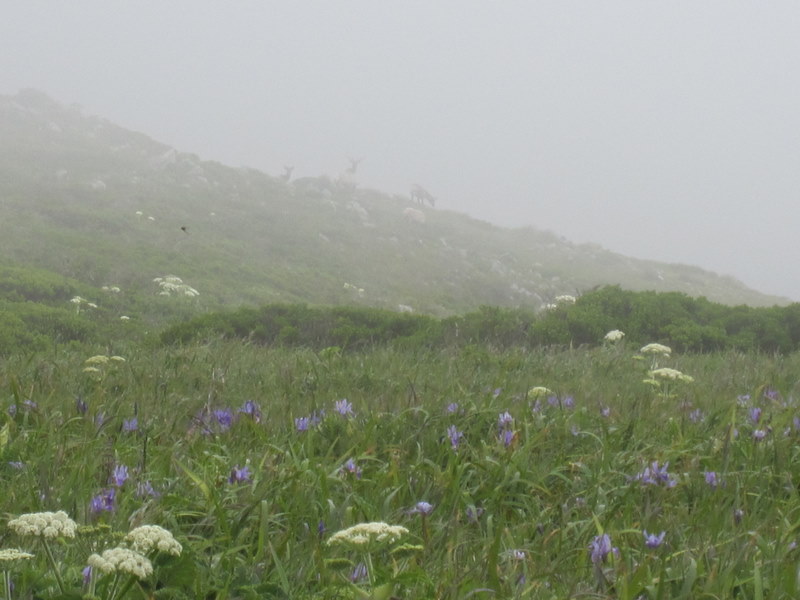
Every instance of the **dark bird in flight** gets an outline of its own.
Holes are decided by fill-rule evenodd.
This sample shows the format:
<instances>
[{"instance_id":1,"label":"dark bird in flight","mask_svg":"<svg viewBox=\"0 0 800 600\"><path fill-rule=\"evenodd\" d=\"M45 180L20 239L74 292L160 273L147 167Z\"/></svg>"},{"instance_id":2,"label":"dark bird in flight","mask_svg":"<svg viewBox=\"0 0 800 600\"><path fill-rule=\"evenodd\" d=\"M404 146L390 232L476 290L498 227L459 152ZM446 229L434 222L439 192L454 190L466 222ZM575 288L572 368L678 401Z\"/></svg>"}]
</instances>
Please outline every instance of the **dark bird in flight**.
<instances>
[{"instance_id":1,"label":"dark bird in flight","mask_svg":"<svg viewBox=\"0 0 800 600\"><path fill-rule=\"evenodd\" d=\"M183 232L188 234L188 230L186 226L181 226L181 228L180 228Z\"/></svg>"}]
</instances>

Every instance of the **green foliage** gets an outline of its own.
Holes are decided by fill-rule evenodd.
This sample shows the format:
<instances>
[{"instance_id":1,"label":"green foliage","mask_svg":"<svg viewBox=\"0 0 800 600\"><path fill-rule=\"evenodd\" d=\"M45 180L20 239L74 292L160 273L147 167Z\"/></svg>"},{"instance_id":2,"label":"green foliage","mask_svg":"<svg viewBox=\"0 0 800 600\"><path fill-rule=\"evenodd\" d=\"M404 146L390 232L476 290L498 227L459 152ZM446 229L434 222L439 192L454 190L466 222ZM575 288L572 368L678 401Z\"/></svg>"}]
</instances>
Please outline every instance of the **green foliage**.
<instances>
[{"instance_id":1,"label":"green foliage","mask_svg":"<svg viewBox=\"0 0 800 600\"><path fill-rule=\"evenodd\" d=\"M354 351L267 348L239 341L213 342L133 352L123 361L94 359L90 364L104 365L102 375L83 372L89 354L74 349L12 357L0 363L0 380L5 400L0 409L0 471L6 483L0 506L3 514L64 509L82 525L77 538L52 545L66 594L78 594L87 557L120 543L120 534L139 524L158 524L172 532L183 546L182 555L153 557L154 574L125 591L111 576L96 581L97 596L171 598L463 598L489 594L509 598L621 597L796 597L797 483L796 379L800 355L723 353L673 356L666 363L695 377L666 395L645 387L631 350L622 346L562 351L498 350L492 342L428 351L393 346ZM19 597L57 597L57 582L39 545L3 530L4 544L36 555L22 564L8 565ZM395 549L329 546L334 532L372 520L408 528ZM593 564L588 547L603 532L620 552ZM655 462L666 465L673 485L642 481L642 473ZM92 511L91 498L114 487L113 510ZM644 531L666 534L660 547L646 547ZM492 313L486 333L503 331L504 315ZM113 484L112 475L120 464L128 468L128 481ZM348 397L353 413L338 414L333 401ZM231 469L247 465L249 476L235 480ZM121 424L136 414L139 428L129 432ZM536 385L554 390L544 397L528 393ZM302 431L295 419L317 415ZM260 411L239 412L250 399ZM706 482L706 472L716 473L716 487ZM431 504L430 513L419 512L420 500ZM454 448L450 427L461 433ZM377 322L362 315L359 327Z\"/></svg>"},{"instance_id":2,"label":"green foliage","mask_svg":"<svg viewBox=\"0 0 800 600\"><path fill-rule=\"evenodd\" d=\"M319 349L336 346L350 350L355 350L391 342L415 346L425 342L430 333L436 326L436 321L428 316L401 314L372 308L342 307L319 308L302 305L271 305L258 308L242 308L232 312L207 314L171 327L162 333L161 338L165 344L186 343L194 340L220 337L244 339L262 345L298 346Z\"/></svg>"},{"instance_id":3,"label":"green foliage","mask_svg":"<svg viewBox=\"0 0 800 600\"><path fill-rule=\"evenodd\" d=\"M579 297L574 305L562 305L543 313L533 326L534 339L546 345L555 344L593 345L601 342L605 333L613 329L625 331L626 339L639 345L658 340L680 351L709 352L726 349L753 350L768 352L789 352L800 349L799 304L794 304L784 307L769 307L729 306L711 302L704 298L693 298L678 292L661 293L626 291L617 286L608 286Z\"/></svg>"},{"instance_id":4,"label":"green foliage","mask_svg":"<svg viewBox=\"0 0 800 600\"><path fill-rule=\"evenodd\" d=\"M32 290L21 274L0 285L0 298L55 302L64 297L64 277L95 290L110 285L120 286L124 295L113 302L148 327L159 326L180 311L178 304L153 302L153 277L176 274L201 293L197 302L188 304L198 311L278 303L372 306L396 311L399 305L411 306L415 312L443 317L475 311L482 305L535 310L559 294L589 289L613 280L628 289L681 290L731 304L768 305L786 300L753 292L737 281L684 265L663 265L625 258L591 245L575 245L553 234L531 228L508 230L456 213L425 208L425 224L410 221L402 215L411 200L360 187L344 186L327 177L310 177L288 183L252 169L234 169L174 150L147 137L81 113L34 92L0 98L0 253L9 264L51 272L47 282L38 274Z\"/></svg>"},{"instance_id":5,"label":"green foliage","mask_svg":"<svg viewBox=\"0 0 800 600\"><path fill-rule=\"evenodd\" d=\"M629 342L642 345L654 341L666 344L679 351L708 352L730 349L785 353L800 349L800 304L784 307L756 308L744 306L731 307L675 292L666 293L625 291L617 286L607 286L583 295L573 304L562 304L539 313L528 310L484 306L472 313L438 320L428 316L403 314L364 307L311 307L304 305L268 305L257 309L246 307L235 311L208 313L169 327L161 333L161 341L166 344L187 343L219 337L245 339L257 344L322 349L333 345L348 350L357 350L377 345L400 344L409 348L440 348L479 345L497 349L599 345L608 331L618 329L624 331Z\"/></svg>"}]
</instances>

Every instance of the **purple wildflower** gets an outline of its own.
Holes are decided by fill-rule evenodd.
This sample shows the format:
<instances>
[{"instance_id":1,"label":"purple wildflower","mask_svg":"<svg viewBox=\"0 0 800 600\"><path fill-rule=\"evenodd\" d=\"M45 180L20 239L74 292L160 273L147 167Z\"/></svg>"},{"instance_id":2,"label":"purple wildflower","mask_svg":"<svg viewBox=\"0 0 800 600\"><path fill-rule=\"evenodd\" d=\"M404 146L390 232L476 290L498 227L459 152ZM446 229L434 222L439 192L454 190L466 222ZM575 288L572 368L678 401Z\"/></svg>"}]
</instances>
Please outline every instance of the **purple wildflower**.
<instances>
[{"instance_id":1,"label":"purple wildflower","mask_svg":"<svg viewBox=\"0 0 800 600\"><path fill-rule=\"evenodd\" d=\"M76 411L82 415L87 413L88 409L88 405L79 395L76 399Z\"/></svg>"},{"instance_id":2,"label":"purple wildflower","mask_svg":"<svg viewBox=\"0 0 800 600\"><path fill-rule=\"evenodd\" d=\"M611 411L610 407L606 406L605 406L600 409L600 413L601 417L607 418L610 417Z\"/></svg>"},{"instance_id":3,"label":"purple wildflower","mask_svg":"<svg viewBox=\"0 0 800 600\"><path fill-rule=\"evenodd\" d=\"M658 461L654 461L633 479L639 481L640 481L644 484L651 485L657 485L663 483L666 487L670 488L674 487L677 483L673 476L667 472L669 462L663 463L665 464L659 468Z\"/></svg>"},{"instance_id":4,"label":"purple wildflower","mask_svg":"<svg viewBox=\"0 0 800 600\"><path fill-rule=\"evenodd\" d=\"M512 430L506 429L499 434L499 437L503 444L506 448L512 445L516 437L516 433Z\"/></svg>"},{"instance_id":5,"label":"purple wildflower","mask_svg":"<svg viewBox=\"0 0 800 600\"><path fill-rule=\"evenodd\" d=\"M767 431L763 429L757 429L755 430L754 430L752 435L754 440L757 441L762 441L767 435Z\"/></svg>"},{"instance_id":6,"label":"purple wildflower","mask_svg":"<svg viewBox=\"0 0 800 600\"><path fill-rule=\"evenodd\" d=\"M740 524L745 514L743 510L738 508L734 510L733 516L735 524Z\"/></svg>"},{"instance_id":7,"label":"purple wildflower","mask_svg":"<svg viewBox=\"0 0 800 600\"><path fill-rule=\"evenodd\" d=\"M663 531L657 536L654 534L650 534L644 529L643 533L645 540L645 545L647 548L654 549L659 547L663 542L665 535L665 531Z\"/></svg>"},{"instance_id":8,"label":"purple wildflower","mask_svg":"<svg viewBox=\"0 0 800 600\"><path fill-rule=\"evenodd\" d=\"M325 525L324 521L320 520L317 529L318 535L321 539L323 537L327 529Z\"/></svg>"},{"instance_id":9,"label":"purple wildflower","mask_svg":"<svg viewBox=\"0 0 800 600\"><path fill-rule=\"evenodd\" d=\"M325 410L323 409L319 411L312 411L310 418L310 427L317 427L321 423L325 416Z\"/></svg>"},{"instance_id":10,"label":"purple wildflower","mask_svg":"<svg viewBox=\"0 0 800 600\"><path fill-rule=\"evenodd\" d=\"M513 423L513 418L508 411L503 412L505 413L500 413L498 417L498 426L501 430L510 427Z\"/></svg>"},{"instance_id":11,"label":"purple wildflower","mask_svg":"<svg viewBox=\"0 0 800 600\"><path fill-rule=\"evenodd\" d=\"M27 399L23 401L23 406L24 406L26 410L33 410L37 409L38 406L36 402L35 402L31 400Z\"/></svg>"},{"instance_id":12,"label":"purple wildflower","mask_svg":"<svg viewBox=\"0 0 800 600\"><path fill-rule=\"evenodd\" d=\"M294 419L296 430L299 432L304 432L308 430L310 423L310 417L298 417Z\"/></svg>"},{"instance_id":13,"label":"purple wildflower","mask_svg":"<svg viewBox=\"0 0 800 600\"><path fill-rule=\"evenodd\" d=\"M749 411L749 416L753 424L758 424L761 418L762 410L760 407L752 407Z\"/></svg>"},{"instance_id":14,"label":"purple wildflower","mask_svg":"<svg viewBox=\"0 0 800 600\"><path fill-rule=\"evenodd\" d=\"M241 468L237 465L232 468L228 481L230 484L241 483L247 483L251 481L252 477L249 467L245 466Z\"/></svg>"},{"instance_id":15,"label":"purple wildflower","mask_svg":"<svg viewBox=\"0 0 800 600\"><path fill-rule=\"evenodd\" d=\"M466 515L468 520L472 523L477 523L485 510L482 508L473 506L469 506L466 510Z\"/></svg>"},{"instance_id":16,"label":"purple wildflower","mask_svg":"<svg viewBox=\"0 0 800 600\"><path fill-rule=\"evenodd\" d=\"M344 417L350 417L354 416L353 408L351 403L345 398L340 400L335 401L334 409L339 414Z\"/></svg>"},{"instance_id":17,"label":"purple wildflower","mask_svg":"<svg viewBox=\"0 0 800 600\"><path fill-rule=\"evenodd\" d=\"M800 430L800 417L796 416L794 417L793 418L793 426L796 431L799 430Z\"/></svg>"},{"instance_id":18,"label":"purple wildflower","mask_svg":"<svg viewBox=\"0 0 800 600\"><path fill-rule=\"evenodd\" d=\"M246 415L252 418L254 422L259 423L261 422L261 411L259 406L255 402L251 400L247 400L239 410L238 412Z\"/></svg>"},{"instance_id":19,"label":"purple wildflower","mask_svg":"<svg viewBox=\"0 0 800 600\"><path fill-rule=\"evenodd\" d=\"M127 480L129 476L128 471L128 467L124 465L117 465L114 469L110 479L113 484L117 487L122 487Z\"/></svg>"},{"instance_id":20,"label":"purple wildflower","mask_svg":"<svg viewBox=\"0 0 800 600\"><path fill-rule=\"evenodd\" d=\"M353 458L349 458L342 467L341 471L345 473L349 473L355 475L357 479L360 479L362 475L362 470L357 464Z\"/></svg>"},{"instance_id":21,"label":"purple wildflower","mask_svg":"<svg viewBox=\"0 0 800 600\"><path fill-rule=\"evenodd\" d=\"M745 406L749 403L751 398L750 394L743 394L745 395L741 395L737 396L737 403L741 406Z\"/></svg>"},{"instance_id":22,"label":"purple wildflower","mask_svg":"<svg viewBox=\"0 0 800 600\"><path fill-rule=\"evenodd\" d=\"M447 413L452 414L458 412L459 408L459 407L458 403L454 402L452 402L447 405L446 410Z\"/></svg>"},{"instance_id":23,"label":"purple wildflower","mask_svg":"<svg viewBox=\"0 0 800 600\"><path fill-rule=\"evenodd\" d=\"M229 429L232 425L234 416L233 411L229 408L222 409L215 409L212 413L216 421L219 426L221 431L225 431Z\"/></svg>"},{"instance_id":24,"label":"purple wildflower","mask_svg":"<svg viewBox=\"0 0 800 600\"><path fill-rule=\"evenodd\" d=\"M716 489L719 483L718 480L717 473L713 471L705 471L704 475L706 483L713 489Z\"/></svg>"},{"instance_id":25,"label":"purple wildflower","mask_svg":"<svg viewBox=\"0 0 800 600\"><path fill-rule=\"evenodd\" d=\"M552 407L555 407L559 405L559 401L557 396L553 395L552 395L547 398L548 405Z\"/></svg>"},{"instance_id":26,"label":"purple wildflower","mask_svg":"<svg viewBox=\"0 0 800 600\"><path fill-rule=\"evenodd\" d=\"M95 515L96 515L104 511L113 511L115 507L116 488L110 488L103 491L92 499L90 503L90 512Z\"/></svg>"},{"instance_id":27,"label":"purple wildflower","mask_svg":"<svg viewBox=\"0 0 800 600\"><path fill-rule=\"evenodd\" d=\"M460 441L463 437L463 433L459 431L455 425L450 425L447 430L447 434L452 447L454 450L458 448Z\"/></svg>"},{"instance_id":28,"label":"purple wildflower","mask_svg":"<svg viewBox=\"0 0 800 600\"><path fill-rule=\"evenodd\" d=\"M138 430L138 418L135 416L130 419L123 419L122 427L122 431L127 433L134 432Z\"/></svg>"},{"instance_id":29,"label":"purple wildflower","mask_svg":"<svg viewBox=\"0 0 800 600\"><path fill-rule=\"evenodd\" d=\"M149 497L156 498L160 496L160 495L152 486L149 480L147 481L137 483L136 496L140 498L144 498Z\"/></svg>"},{"instance_id":30,"label":"purple wildflower","mask_svg":"<svg viewBox=\"0 0 800 600\"><path fill-rule=\"evenodd\" d=\"M696 409L691 411L688 416L689 420L693 423L699 423L703 421L704 417L703 413L700 409Z\"/></svg>"},{"instance_id":31,"label":"purple wildflower","mask_svg":"<svg viewBox=\"0 0 800 600\"><path fill-rule=\"evenodd\" d=\"M509 551L509 557L514 560L520 561L525 560L526 556L526 551L518 549L514 549Z\"/></svg>"},{"instance_id":32,"label":"purple wildflower","mask_svg":"<svg viewBox=\"0 0 800 600\"><path fill-rule=\"evenodd\" d=\"M573 409L575 404L575 402L573 396L567 396L562 400L561 404L563 408L569 409Z\"/></svg>"},{"instance_id":33,"label":"purple wildflower","mask_svg":"<svg viewBox=\"0 0 800 600\"><path fill-rule=\"evenodd\" d=\"M82 571L83 582L84 588L90 584L92 575L92 566L86 566Z\"/></svg>"},{"instance_id":34,"label":"purple wildflower","mask_svg":"<svg viewBox=\"0 0 800 600\"><path fill-rule=\"evenodd\" d=\"M350 580L352 583L356 583L361 580L366 578L368 574L367 568L365 564L362 562L356 565L352 571L350 575Z\"/></svg>"},{"instance_id":35,"label":"purple wildflower","mask_svg":"<svg viewBox=\"0 0 800 600\"><path fill-rule=\"evenodd\" d=\"M94 420L96 425L98 429L104 426L109 420L104 410L96 415Z\"/></svg>"},{"instance_id":36,"label":"purple wildflower","mask_svg":"<svg viewBox=\"0 0 800 600\"><path fill-rule=\"evenodd\" d=\"M502 392L502 388L499 388L499 387L495 389L492 394L494 398L497 398Z\"/></svg>"},{"instance_id":37,"label":"purple wildflower","mask_svg":"<svg viewBox=\"0 0 800 600\"><path fill-rule=\"evenodd\" d=\"M778 400L780 396L780 394L776 389L772 388L767 388L764 392L764 397L770 400Z\"/></svg>"},{"instance_id":38,"label":"purple wildflower","mask_svg":"<svg viewBox=\"0 0 800 600\"><path fill-rule=\"evenodd\" d=\"M611 547L610 536L605 533L595 537L589 546L591 553L591 559L593 563L597 565L603 563L611 552L617 553L619 549Z\"/></svg>"},{"instance_id":39,"label":"purple wildflower","mask_svg":"<svg viewBox=\"0 0 800 600\"><path fill-rule=\"evenodd\" d=\"M411 514L419 514L423 516L427 516L430 515L435 506L425 501L420 501L415 504L414 509L412 509Z\"/></svg>"}]
</instances>

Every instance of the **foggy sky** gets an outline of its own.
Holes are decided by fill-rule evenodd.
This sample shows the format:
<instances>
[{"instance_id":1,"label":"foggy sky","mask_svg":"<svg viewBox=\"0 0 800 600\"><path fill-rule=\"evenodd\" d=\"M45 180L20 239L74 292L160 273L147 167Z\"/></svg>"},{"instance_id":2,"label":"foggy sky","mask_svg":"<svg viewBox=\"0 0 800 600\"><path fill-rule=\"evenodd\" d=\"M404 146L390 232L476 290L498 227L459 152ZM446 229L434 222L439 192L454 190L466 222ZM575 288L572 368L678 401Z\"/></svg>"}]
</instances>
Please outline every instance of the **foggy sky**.
<instances>
[{"instance_id":1,"label":"foggy sky","mask_svg":"<svg viewBox=\"0 0 800 600\"><path fill-rule=\"evenodd\" d=\"M39 89L57 99L206 159L278 173L293 164L295 176L337 174L348 166L348 157L363 158L358 176L362 185L404 195L415 181L438 197L437 205L502 225L547 228L575 242L592 242L633 257L691 264L734 276L758 290L800 300L800 270L796 265L800 215L800 3L794 1L744 2L734 0L657 2L605 0L601 2L344 0L274 1L5 1L0 26L0 94L12 94L27 86Z\"/></svg>"}]
</instances>

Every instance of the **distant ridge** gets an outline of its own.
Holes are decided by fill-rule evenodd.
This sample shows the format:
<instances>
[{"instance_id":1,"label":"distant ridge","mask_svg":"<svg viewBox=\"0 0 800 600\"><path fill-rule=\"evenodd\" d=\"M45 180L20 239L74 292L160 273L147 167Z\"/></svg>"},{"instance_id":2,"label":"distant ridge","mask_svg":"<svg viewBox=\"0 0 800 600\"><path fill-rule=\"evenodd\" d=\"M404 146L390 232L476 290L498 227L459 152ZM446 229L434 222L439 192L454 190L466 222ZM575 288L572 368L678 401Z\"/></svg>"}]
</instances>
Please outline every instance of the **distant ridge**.
<instances>
[{"instance_id":1,"label":"distant ridge","mask_svg":"<svg viewBox=\"0 0 800 600\"><path fill-rule=\"evenodd\" d=\"M506 230L452 211L435 210L404 197L361 187L356 178L305 177L296 179L204 161L98 117L84 115L79 108L62 105L41 92L26 89L13 96L0 96L0 255L5 263L44 269L98 287L113 284L146 297L159 293L152 279L169 274L179 276L200 294L197 301L206 309L273 302L301 302L313 304L359 304L442 316L472 310L481 305L542 307L561 294L574 295L607 283L633 290L677 291L723 303L759 306L790 303L788 299L759 293L733 278L694 267L640 260L613 253L593 244L576 245L555 234L530 228Z\"/></svg>"}]
</instances>

